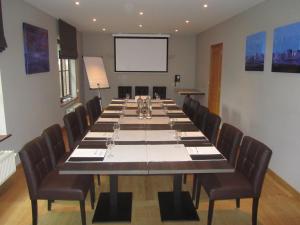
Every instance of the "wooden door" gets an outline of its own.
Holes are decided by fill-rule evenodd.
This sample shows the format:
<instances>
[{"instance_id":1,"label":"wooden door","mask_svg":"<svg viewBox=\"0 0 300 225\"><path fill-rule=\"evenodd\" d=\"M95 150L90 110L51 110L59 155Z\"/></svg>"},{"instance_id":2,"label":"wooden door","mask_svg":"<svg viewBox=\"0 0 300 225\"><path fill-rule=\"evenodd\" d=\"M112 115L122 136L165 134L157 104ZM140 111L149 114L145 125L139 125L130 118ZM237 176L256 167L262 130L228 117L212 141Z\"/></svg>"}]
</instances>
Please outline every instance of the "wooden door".
<instances>
[{"instance_id":1,"label":"wooden door","mask_svg":"<svg viewBox=\"0 0 300 225\"><path fill-rule=\"evenodd\" d=\"M220 108L220 102L221 84L222 64L223 43L219 43L221 44L212 45L211 48L211 54L210 71L209 88L208 105L209 111L215 113L215 114L219 114Z\"/></svg>"}]
</instances>

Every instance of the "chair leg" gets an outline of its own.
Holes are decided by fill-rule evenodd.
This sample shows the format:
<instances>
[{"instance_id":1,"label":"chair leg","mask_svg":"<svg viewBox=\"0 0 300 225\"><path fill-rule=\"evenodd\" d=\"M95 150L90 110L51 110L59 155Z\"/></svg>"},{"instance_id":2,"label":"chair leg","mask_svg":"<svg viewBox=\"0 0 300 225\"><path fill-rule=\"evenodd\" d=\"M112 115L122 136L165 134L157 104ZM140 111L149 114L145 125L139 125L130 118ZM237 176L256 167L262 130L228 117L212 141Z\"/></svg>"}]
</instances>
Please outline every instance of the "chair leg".
<instances>
[{"instance_id":1,"label":"chair leg","mask_svg":"<svg viewBox=\"0 0 300 225\"><path fill-rule=\"evenodd\" d=\"M208 216L207 225L211 225L212 223L213 214L214 208L214 200L210 200L209 203L209 207Z\"/></svg>"},{"instance_id":2,"label":"chair leg","mask_svg":"<svg viewBox=\"0 0 300 225\"><path fill-rule=\"evenodd\" d=\"M91 204L91 208L94 209L95 197L95 186L93 176L92 177L92 178L90 190L90 196Z\"/></svg>"},{"instance_id":3,"label":"chair leg","mask_svg":"<svg viewBox=\"0 0 300 225\"><path fill-rule=\"evenodd\" d=\"M192 195L192 200L195 200L196 194L197 184L196 186L197 179L197 175L194 174L193 176L193 180Z\"/></svg>"},{"instance_id":4,"label":"chair leg","mask_svg":"<svg viewBox=\"0 0 300 225\"><path fill-rule=\"evenodd\" d=\"M48 211L51 211L52 207L51 208L52 205L53 200L52 202L52 200L48 200Z\"/></svg>"},{"instance_id":5,"label":"chair leg","mask_svg":"<svg viewBox=\"0 0 300 225\"><path fill-rule=\"evenodd\" d=\"M37 225L38 223L38 209L37 200L31 200L32 212L32 223L33 225Z\"/></svg>"},{"instance_id":6,"label":"chair leg","mask_svg":"<svg viewBox=\"0 0 300 225\"><path fill-rule=\"evenodd\" d=\"M252 211L252 225L257 225L257 216L258 212L259 198L257 197L255 198L253 198Z\"/></svg>"},{"instance_id":7,"label":"chair leg","mask_svg":"<svg viewBox=\"0 0 300 225\"><path fill-rule=\"evenodd\" d=\"M82 225L86 225L86 219L85 206L85 202L86 201L82 200L80 202L80 207L81 215Z\"/></svg>"},{"instance_id":8,"label":"chair leg","mask_svg":"<svg viewBox=\"0 0 300 225\"><path fill-rule=\"evenodd\" d=\"M97 175L98 186L99 184L99 187L101 183L100 176L100 175Z\"/></svg>"},{"instance_id":9,"label":"chair leg","mask_svg":"<svg viewBox=\"0 0 300 225\"><path fill-rule=\"evenodd\" d=\"M183 179L183 183L186 184L187 180L187 174L184 174Z\"/></svg>"},{"instance_id":10,"label":"chair leg","mask_svg":"<svg viewBox=\"0 0 300 225\"><path fill-rule=\"evenodd\" d=\"M236 208L240 208L240 199L238 197L236 200Z\"/></svg>"},{"instance_id":11,"label":"chair leg","mask_svg":"<svg viewBox=\"0 0 300 225\"><path fill-rule=\"evenodd\" d=\"M196 209L198 209L200 200L201 188L201 180L199 176L197 174L196 177L197 175L196 180L196 197L195 195L196 200L195 205L196 205Z\"/></svg>"}]
</instances>

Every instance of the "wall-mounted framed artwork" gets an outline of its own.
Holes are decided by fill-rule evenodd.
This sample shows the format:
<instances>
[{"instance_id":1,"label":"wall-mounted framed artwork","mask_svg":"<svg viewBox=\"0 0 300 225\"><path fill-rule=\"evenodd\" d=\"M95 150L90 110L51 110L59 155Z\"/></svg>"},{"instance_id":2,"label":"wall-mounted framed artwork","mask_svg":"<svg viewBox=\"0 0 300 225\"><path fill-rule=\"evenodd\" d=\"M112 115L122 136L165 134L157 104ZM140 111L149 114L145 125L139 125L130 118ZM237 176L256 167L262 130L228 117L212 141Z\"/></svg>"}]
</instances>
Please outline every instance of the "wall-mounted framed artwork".
<instances>
[{"instance_id":1,"label":"wall-mounted framed artwork","mask_svg":"<svg viewBox=\"0 0 300 225\"><path fill-rule=\"evenodd\" d=\"M274 31L273 51L272 60L272 72L300 73L300 22L276 28Z\"/></svg>"},{"instance_id":2,"label":"wall-mounted framed artwork","mask_svg":"<svg viewBox=\"0 0 300 225\"><path fill-rule=\"evenodd\" d=\"M265 52L266 46L266 32L260 32L247 36L246 41L246 49L245 66L245 70L248 71L264 71Z\"/></svg>"},{"instance_id":3,"label":"wall-mounted framed artwork","mask_svg":"<svg viewBox=\"0 0 300 225\"><path fill-rule=\"evenodd\" d=\"M41 28L25 23L23 23L23 30L24 50L25 62L26 74L30 74L48 72L50 71L49 60L49 50L48 35L48 31L45 29Z\"/></svg>"}]
</instances>

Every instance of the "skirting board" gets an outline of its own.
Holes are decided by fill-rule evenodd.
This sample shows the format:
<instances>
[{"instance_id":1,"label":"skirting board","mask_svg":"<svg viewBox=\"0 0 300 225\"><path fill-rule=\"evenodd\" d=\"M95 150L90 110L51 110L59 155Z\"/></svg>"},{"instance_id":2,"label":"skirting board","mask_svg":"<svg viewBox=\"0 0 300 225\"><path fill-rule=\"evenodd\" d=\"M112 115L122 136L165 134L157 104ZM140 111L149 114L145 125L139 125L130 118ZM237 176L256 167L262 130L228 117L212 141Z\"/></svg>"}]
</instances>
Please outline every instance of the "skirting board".
<instances>
[{"instance_id":1,"label":"skirting board","mask_svg":"<svg viewBox=\"0 0 300 225\"><path fill-rule=\"evenodd\" d=\"M282 178L273 171L270 169L269 168L267 174L271 177L280 185L287 191L291 193L293 195L298 199L300 200L300 193L294 188L289 184Z\"/></svg>"}]
</instances>

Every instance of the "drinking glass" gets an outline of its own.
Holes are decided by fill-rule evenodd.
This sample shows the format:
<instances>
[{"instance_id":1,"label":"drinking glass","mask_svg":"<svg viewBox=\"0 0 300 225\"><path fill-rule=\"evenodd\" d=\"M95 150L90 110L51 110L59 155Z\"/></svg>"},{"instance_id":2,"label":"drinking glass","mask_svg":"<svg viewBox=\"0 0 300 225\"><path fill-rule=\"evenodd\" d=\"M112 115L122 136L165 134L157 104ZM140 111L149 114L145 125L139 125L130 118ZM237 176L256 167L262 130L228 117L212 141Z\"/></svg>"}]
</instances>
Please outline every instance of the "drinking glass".
<instances>
[{"instance_id":1,"label":"drinking glass","mask_svg":"<svg viewBox=\"0 0 300 225\"><path fill-rule=\"evenodd\" d=\"M176 129L175 134L176 143L179 144L180 136L179 132L178 132Z\"/></svg>"},{"instance_id":2,"label":"drinking glass","mask_svg":"<svg viewBox=\"0 0 300 225\"><path fill-rule=\"evenodd\" d=\"M169 120L169 124L171 128L172 131L174 125L174 121L171 119Z\"/></svg>"}]
</instances>

